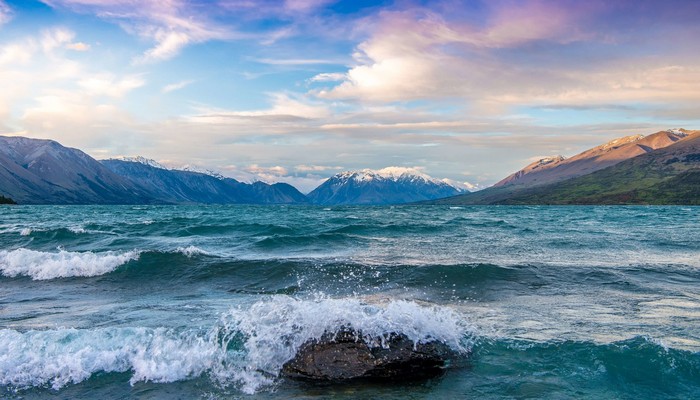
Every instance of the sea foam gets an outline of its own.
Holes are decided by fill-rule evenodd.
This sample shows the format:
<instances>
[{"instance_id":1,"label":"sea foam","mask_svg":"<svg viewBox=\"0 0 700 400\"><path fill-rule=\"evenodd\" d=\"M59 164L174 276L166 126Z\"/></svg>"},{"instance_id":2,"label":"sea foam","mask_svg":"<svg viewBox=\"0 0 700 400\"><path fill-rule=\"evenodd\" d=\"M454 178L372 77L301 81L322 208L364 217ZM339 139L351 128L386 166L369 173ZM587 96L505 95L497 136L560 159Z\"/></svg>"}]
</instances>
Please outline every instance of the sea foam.
<instances>
[{"instance_id":1,"label":"sea foam","mask_svg":"<svg viewBox=\"0 0 700 400\"><path fill-rule=\"evenodd\" d=\"M209 328L180 330L138 327L130 328L61 329L21 332L9 329L0 330L0 385L22 388L49 386L57 390L67 385L83 382L96 373L131 372L130 383L145 382L165 383L207 376L220 387L234 387L249 395L274 386L284 363L293 357L300 346L309 339L319 338L327 331L334 331L343 326L351 326L362 332L366 341L379 341L385 333L400 332L417 342L437 340L444 342L457 351L468 351L471 338L465 321L449 308L423 305L407 301L392 301L382 304L369 304L356 298L344 299L301 300L286 296L274 296L245 307L230 310Z\"/></svg>"},{"instance_id":2,"label":"sea foam","mask_svg":"<svg viewBox=\"0 0 700 400\"><path fill-rule=\"evenodd\" d=\"M54 253L37 251L22 248L11 251L0 250L0 272L6 277L28 276L35 280L44 280L79 276L84 277L96 276L105 274L128 262L139 258L140 252L132 251L122 253L110 252L95 253L91 252L71 252L62 250Z\"/></svg>"},{"instance_id":3,"label":"sea foam","mask_svg":"<svg viewBox=\"0 0 700 400\"><path fill-rule=\"evenodd\" d=\"M119 372L134 371L130 382L147 381L166 383L198 376L219 359L215 356L219 350L215 342L191 332L178 333L162 328L105 328L92 330L64 329L41 331L18 332L13 330L0 330L0 385L11 385L17 388L48 386L57 390L68 384L81 382L98 372Z\"/></svg>"},{"instance_id":4,"label":"sea foam","mask_svg":"<svg viewBox=\"0 0 700 400\"><path fill-rule=\"evenodd\" d=\"M233 309L221 319L228 332L235 332L243 336L245 355L239 366L228 379L236 381L243 392L254 393L262 387L272 384L285 362L293 358L300 346L308 340L320 338L326 332L335 332L341 327L351 327L362 332L364 341L382 344L384 334L401 332L414 342L442 341L457 352L466 353L470 350L473 331L465 319L448 307L424 306L414 302L401 300L370 304L359 298L302 300L287 296L276 296L264 301L260 301L245 309Z\"/></svg>"}]
</instances>

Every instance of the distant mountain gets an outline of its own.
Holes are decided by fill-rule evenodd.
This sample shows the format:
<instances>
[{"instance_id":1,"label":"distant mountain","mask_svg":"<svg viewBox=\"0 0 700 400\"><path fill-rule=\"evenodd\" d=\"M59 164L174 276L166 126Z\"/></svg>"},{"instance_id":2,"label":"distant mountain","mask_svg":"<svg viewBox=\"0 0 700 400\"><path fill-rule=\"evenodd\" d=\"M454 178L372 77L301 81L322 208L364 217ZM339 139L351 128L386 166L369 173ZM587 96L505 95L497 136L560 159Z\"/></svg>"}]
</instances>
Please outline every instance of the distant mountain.
<instances>
[{"instance_id":1,"label":"distant mountain","mask_svg":"<svg viewBox=\"0 0 700 400\"><path fill-rule=\"evenodd\" d=\"M700 205L700 131L670 146L632 158L605 169L580 177L549 185L535 187L510 197L501 203L510 204L671 204Z\"/></svg>"},{"instance_id":2,"label":"distant mountain","mask_svg":"<svg viewBox=\"0 0 700 400\"><path fill-rule=\"evenodd\" d=\"M504 184L466 195L433 201L432 204L622 204L700 204L700 131L671 130L630 141L620 146L606 144L580 154L599 154L592 157L609 154L609 157L622 157L639 152L639 154L584 175L543 184ZM619 154L612 153L620 149Z\"/></svg>"},{"instance_id":3,"label":"distant mountain","mask_svg":"<svg viewBox=\"0 0 700 400\"><path fill-rule=\"evenodd\" d=\"M0 202L15 201L20 204L161 204L204 203L287 204L308 203L308 199L292 186L281 183L271 185L260 182L245 184L209 171L181 170L170 170L154 161L143 157L131 157L98 162L80 150L65 147L54 141L16 137L0 137Z\"/></svg>"},{"instance_id":4,"label":"distant mountain","mask_svg":"<svg viewBox=\"0 0 700 400\"><path fill-rule=\"evenodd\" d=\"M638 135L623 137L592 148L570 158L560 156L545 158L529 165L497 183L492 187L498 187L510 185L539 185L557 182L588 174L608 167L623 161L670 145L688 136L692 132L681 129L673 130L661 131L648 136Z\"/></svg>"},{"instance_id":5,"label":"distant mountain","mask_svg":"<svg viewBox=\"0 0 700 400\"><path fill-rule=\"evenodd\" d=\"M65 147L54 141L14 137L0 136L0 193L21 204L105 204L148 203L150 200L147 195L131 182L115 174L98 162L80 150Z\"/></svg>"},{"instance_id":6,"label":"distant mountain","mask_svg":"<svg viewBox=\"0 0 700 400\"><path fill-rule=\"evenodd\" d=\"M193 204L197 203L218 204L285 204L308 203L306 197L292 186L282 183L271 185L261 182L250 184L243 183L236 180L218 175L182 170L171 170L155 164L150 160L141 157L128 161L117 159L104 160L100 162L112 172L132 182L151 197L159 202L177 204Z\"/></svg>"},{"instance_id":7,"label":"distant mountain","mask_svg":"<svg viewBox=\"0 0 700 400\"><path fill-rule=\"evenodd\" d=\"M210 169L200 167L187 164L179 168L173 168L176 170L201 173L208 175L221 180L225 179L225 176L218 172L214 171Z\"/></svg>"},{"instance_id":8,"label":"distant mountain","mask_svg":"<svg viewBox=\"0 0 700 400\"><path fill-rule=\"evenodd\" d=\"M366 169L358 171L348 171L337 174L327 180L308 195L309 200L315 204L329 205L342 204L397 204L428 200L457 195L466 191L448 183L431 177L415 169L395 167L390 167L379 170Z\"/></svg>"}]
</instances>

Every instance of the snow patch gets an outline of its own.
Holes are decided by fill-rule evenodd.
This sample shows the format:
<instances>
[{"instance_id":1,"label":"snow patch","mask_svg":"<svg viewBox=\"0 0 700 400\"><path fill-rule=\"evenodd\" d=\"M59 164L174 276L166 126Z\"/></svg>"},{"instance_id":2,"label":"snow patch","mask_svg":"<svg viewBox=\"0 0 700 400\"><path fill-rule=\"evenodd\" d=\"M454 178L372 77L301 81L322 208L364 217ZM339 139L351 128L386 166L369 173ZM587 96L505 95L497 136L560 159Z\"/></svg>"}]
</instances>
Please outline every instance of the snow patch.
<instances>
[{"instance_id":1,"label":"snow patch","mask_svg":"<svg viewBox=\"0 0 700 400\"><path fill-rule=\"evenodd\" d=\"M167 170L168 168L157 162L155 160L146 158L142 156L136 156L134 157L122 157L111 159L114 160L138 163L150 166L155 168Z\"/></svg>"},{"instance_id":2,"label":"snow patch","mask_svg":"<svg viewBox=\"0 0 700 400\"><path fill-rule=\"evenodd\" d=\"M419 183L428 183L443 186L450 186L460 191L468 189L467 183L461 183L447 179L437 179L430 176L415 168L410 168L392 166L377 170L366 169L351 171L346 171L336 174L332 179L337 180L336 184L341 185L349 180L353 180L357 182L385 181Z\"/></svg>"},{"instance_id":3,"label":"snow patch","mask_svg":"<svg viewBox=\"0 0 700 400\"><path fill-rule=\"evenodd\" d=\"M220 180L227 178L218 172L213 170L188 164L176 169L182 171L198 173L208 175Z\"/></svg>"}]
</instances>

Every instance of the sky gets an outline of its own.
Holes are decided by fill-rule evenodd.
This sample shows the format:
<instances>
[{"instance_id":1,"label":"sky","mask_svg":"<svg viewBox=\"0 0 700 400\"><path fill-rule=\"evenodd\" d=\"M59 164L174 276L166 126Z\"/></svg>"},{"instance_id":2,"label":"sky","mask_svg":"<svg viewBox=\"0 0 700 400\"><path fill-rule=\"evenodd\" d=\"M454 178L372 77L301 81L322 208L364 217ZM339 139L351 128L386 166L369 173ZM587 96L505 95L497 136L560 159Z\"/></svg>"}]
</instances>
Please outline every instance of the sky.
<instances>
[{"instance_id":1,"label":"sky","mask_svg":"<svg viewBox=\"0 0 700 400\"><path fill-rule=\"evenodd\" d=\"M620 136L651 133L670 128L700 129L700 0L571 1L567 0L476 0L394 1L276 0L0 0L0 134L52 139L84 151L97 159L142 155L172 167L187 165L209 168L244 181L289 182L306 193L333 174L346 170L395 166L416 168L430 175L484 188L540 157L558 154L569 156Z\"/></svg>"}]
</instances>

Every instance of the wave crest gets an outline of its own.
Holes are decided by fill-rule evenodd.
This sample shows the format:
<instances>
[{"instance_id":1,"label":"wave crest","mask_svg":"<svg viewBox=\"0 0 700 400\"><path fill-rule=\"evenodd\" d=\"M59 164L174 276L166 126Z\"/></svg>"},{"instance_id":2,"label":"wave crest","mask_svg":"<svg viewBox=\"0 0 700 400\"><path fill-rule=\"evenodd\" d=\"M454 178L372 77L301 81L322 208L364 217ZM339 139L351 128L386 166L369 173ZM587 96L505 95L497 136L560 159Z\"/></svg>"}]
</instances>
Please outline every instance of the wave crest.
<instances>
[{"instance_id":1,"label":"wave crest","mask_svg":"<svg viewBox=\"0 0 700 400\"><path fill-rule=\"evenodd\" d=\"M357 298L335 299L301 300L287 296L276 296L268 300L259 301L246 310L232 309L222 319L227 331L242 335L245 358L233 378L241 385L241 390L247 393L254 393L262 387L273 383L284 363L293 358L301 345L310 339L319 339L324 333L337 331L342 326L351 327L362 332L364 340L368 342L381 340L384 334L393 332L402 333L416 343L440 341L448 345L455 351L465 354L470 351L472 340L472 330L464 319L449 307L423 306L411 301L394 300L381 304L377 303L371 304Z\"/></svg>"},{"instance_id":2,"label":"wave crest","mask_svg":"<svg viewBox=\"0 0 700 400\"><path fill-rule=\"evenodd\" d=\"M131 251L123 253L109 252L96 253L90 252L72 252L61 250L57 253L43 252L21 248L12 251L0 250L0 272L6 277L28 276L35 280L43 280L72 277L88 277L101 275L111 272L121 265L139 258L141 252Z\"/></svg>"},{"instance_id":3,"label":"wave crest","mask_svg":"<svg viewBox=\"0 0 700 400\"><path fill-rule=\"evenodd\" d=\"M365 340L374 340L389 332L400 332L417 342L439 340L459 351L468 351L471 340L463 320L451 309L433 306L424 306L408 301L393 301L383 304L369 304L358 299L299 300L288 296L275 296L256 303L245 309L233 309L226 313L211 328L178 330L140 327L131 328L61 329L21 332L9 329L0 329L0 386L8 386L20 389L47 386L57 390L67 385L81 383L97 373L132 372L130 383L143 382L165 383L196 378L205 375L221 387L233 386L245 393L251 394L276 383L283 364L294 356L301 345L309 339L318 338L326 331L333 331L345 325L362 331Z\"/></svg>"}]
</instances>

